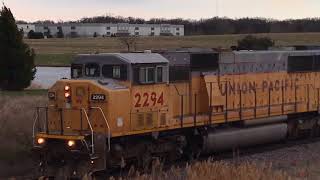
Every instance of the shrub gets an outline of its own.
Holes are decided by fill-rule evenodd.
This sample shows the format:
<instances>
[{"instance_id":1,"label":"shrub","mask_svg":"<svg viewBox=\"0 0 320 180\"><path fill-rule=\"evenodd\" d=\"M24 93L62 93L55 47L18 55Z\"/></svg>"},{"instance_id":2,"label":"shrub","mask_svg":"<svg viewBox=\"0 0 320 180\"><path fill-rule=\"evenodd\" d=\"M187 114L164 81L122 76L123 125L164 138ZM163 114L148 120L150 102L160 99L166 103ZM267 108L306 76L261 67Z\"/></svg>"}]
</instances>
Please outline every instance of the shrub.
<instances>
[{"instance_id":1,"label":"shrub","mask_svg":"<svg viewBox=\"0 0 320 180\"><path fill-rule=\"evenodd\" d=\"M268 37L264 37L260 38L253 36L249 35L238 41L238 49L243 50L268 50L268 48L273 46L274 45L274 41L270 38Z\"/></svg>"},{"instance_id":2,"label":"shrub","mask_svg":"<svg viewBox=\"0 0 320 180\"><path fill-rule=\"evenodd\" d=\"M43 39L44 37L43 33L39 32L34 32L32 29L30 32L29 30L28 37L30 39Z\"/></svg>"}]
</instances>

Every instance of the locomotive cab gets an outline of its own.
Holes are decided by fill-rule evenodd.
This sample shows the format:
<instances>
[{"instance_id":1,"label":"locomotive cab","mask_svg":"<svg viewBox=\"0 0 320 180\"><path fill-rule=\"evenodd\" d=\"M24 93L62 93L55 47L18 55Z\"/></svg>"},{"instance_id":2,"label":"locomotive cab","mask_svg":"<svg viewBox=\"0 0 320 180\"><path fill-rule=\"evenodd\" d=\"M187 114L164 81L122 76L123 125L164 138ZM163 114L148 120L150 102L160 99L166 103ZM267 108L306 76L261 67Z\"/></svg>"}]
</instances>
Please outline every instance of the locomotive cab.
<instances>
[{"instance_id":1,"label":"locomotive cab","mask_svg":"<svg viewBox=\"0 0 320 180\"><path fill-rule=\"evenodd\" d=\"M68 153L76 153L85 154L93 165L93 169L97 170L106 169L105 151L111 151L111 138L116 137L129 135L135 132L142 132L160 127L160 118L164 119L168 111L166 99L168 95L168 61L159 54L149 53L115 53L111 54L77 55L71 66L71 75L72 79L68 80L64 79L58 81L49 89L48 94L49 102L47 107L37 108L37 118L33 126L35 148L43 152L48 157L51 151L56 151L52 155L52 159L61 159Z\"/></svg>"}]
</instances>

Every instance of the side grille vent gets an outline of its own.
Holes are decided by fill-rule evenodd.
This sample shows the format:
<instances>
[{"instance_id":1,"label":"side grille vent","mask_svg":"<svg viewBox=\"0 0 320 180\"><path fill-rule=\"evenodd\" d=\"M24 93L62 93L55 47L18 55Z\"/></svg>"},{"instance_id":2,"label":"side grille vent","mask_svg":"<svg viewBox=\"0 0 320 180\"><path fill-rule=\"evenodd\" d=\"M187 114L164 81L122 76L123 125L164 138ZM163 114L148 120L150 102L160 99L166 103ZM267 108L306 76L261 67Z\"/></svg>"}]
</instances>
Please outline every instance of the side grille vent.
<instances>
[{"instance_id":1,"label":"side grille vent","mask_svg":"<svg viewBox=\"0 0 320 180\"><path fill-rule=\"evenodd\" d=\"M144 125L144 115L145 114L141 113L137 115L137 126L140 130L140 127L142 129Z\"/></svg>"},{"instance_id":2,"label":"side grille vent","mask_svg":"<svg viewBox=\"0 0 320 180\"><path fill-rule=\"evenodd\" d=\"M147 128L152 128L153 126L153 113L146 113L145 122Z\"/></svg>"},{"instance_id":3,"label":"side grille vent","mask_svg":"<svg viewBox=\"0 0 320 180\"><path fill-rule=\"evenodd\" d=\"M154 128L156 125L157 124L158 124L156 120L159 118L157 118L158 114L153 112L141 112L143 113L139 113L133 114L131 115L132 121L132 129L135 130L145 130Z\"/></svg>"},{"instance_id":4,"label":"side grille vent","mask_svg":"<svg viewBox=\"0 0 320 180\"><path fill-rule=\"evenodd\" d=\"M165 126L166 124L166 113L161 113L160 118L160 126Z\"/></svg>"}]
</instances>

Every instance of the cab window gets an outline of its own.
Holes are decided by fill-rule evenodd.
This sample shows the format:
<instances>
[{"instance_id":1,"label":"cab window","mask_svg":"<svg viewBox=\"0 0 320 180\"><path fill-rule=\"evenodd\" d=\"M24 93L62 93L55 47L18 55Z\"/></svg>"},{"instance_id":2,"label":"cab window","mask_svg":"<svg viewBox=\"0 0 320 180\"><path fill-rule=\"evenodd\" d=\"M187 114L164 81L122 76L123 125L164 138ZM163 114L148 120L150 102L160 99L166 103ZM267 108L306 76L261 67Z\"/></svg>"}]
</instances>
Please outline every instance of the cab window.
<instances>
[{"instance_id":1,"label":"cab window","mask_svg":"<svg viewBox=\"0 0 320 180\"><path fill-rule=\"evenodd\" d=\"M103 65L102 69L102 73L103 77L108 78L118 79L123 80L127 80L127 66L125 65Z\"/></svg>"},{"instance_id":2,"label":"cab window","mask_svg":"<svg viewBox=\"0 0 320 180\"><path fill-rule=\"evenodd\" d=\"M155 68L153 67L141 67L140 70L139 77L140 83L154 83L155 81Z\"/></svg>"},{"instance_id":3,"label":"cab window","mask_svg":"<svg viewBox=\"0 0 320 180\"><path fill-rule=\"evenodd\" d=\"M91 64L86 64L85 69L85 75L88 77L99 77L100 75L100 68L98 64L93 63Z\"/></svg>"},{"instance_id":4,"label":"cab window","mask_svg":"<svg viewBox=\"0 0 320 180\"><path fill-rule=\"evenodd\" d=\"M158 83L162 83L164 81L163 74L163 69L165 69L161 66L157 67L141 67L137 69L135 69L135 81L139 83L146 84Z\"/></svg>"},{"instance_id":5,"label":"cab window","mask_svg":"<svg viewBox=\"0 0 320 180\"><path fill-rule=\"evenodd\" d=\"M73 64L71 68L71 77L74 78L81 78L83 74L82 73L82 65L78 64Z\"/></svg>"},{"instance_id":6,"label":"cab window","mask_svg":"<svg viewBox=\"0 0 320 180\"><path fill-rule=\"evenodd\" d=\"M163 82L163 67L157 67L157 82Z\"/></svg>"},{"instance_id":7,"label":"cab window","mask_svg":"<svg viewBox=\"0 0 320 180\"><path fill-rule=\"evenodd\" d=\"M121 77L121 73L120 66L113 66L113 78L120 79Z\"/></svg>"}]
</instances>

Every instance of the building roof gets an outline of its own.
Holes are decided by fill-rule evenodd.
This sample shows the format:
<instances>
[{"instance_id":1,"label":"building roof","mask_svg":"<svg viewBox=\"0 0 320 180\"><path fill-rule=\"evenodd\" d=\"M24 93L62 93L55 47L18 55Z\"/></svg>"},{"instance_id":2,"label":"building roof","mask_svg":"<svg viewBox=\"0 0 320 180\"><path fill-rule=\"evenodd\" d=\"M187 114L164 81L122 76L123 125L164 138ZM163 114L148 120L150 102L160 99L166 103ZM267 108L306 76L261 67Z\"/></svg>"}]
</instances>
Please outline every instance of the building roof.
<instances>
[{"instance_id":1,"label":"building roof","mask_svg":"<svg viewBox=\"0 0 320 180\"><path fill-rule=\"evenodd\" d=\"M133 64L141 64L162 63L168 63L169 61L165 58L159 54L155 53L106 53L102 54L83 54L76 56L73 62L74 63L81 63L79 64L88 63L94 63L113 64L126 64L124 63Z\"/></svg>"},{"instance_id":2,"label":"building roof","mask_svg":"<svg viewBox=\"0 0 320 180\"><path fill-rule=\"evenodd\" d=\"M32 25L39 26L46 26L50 27L55 26L53 27L60 26L104 26L109 26L113 27L118 26L142 27L162 27L160 26L168 27L166 26L173 27L177 27L182 28L185 26L183 25L165 24L138 24L120 23L59 23L55 24L34 24Z\"/></svg>"}]
</instances>

